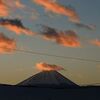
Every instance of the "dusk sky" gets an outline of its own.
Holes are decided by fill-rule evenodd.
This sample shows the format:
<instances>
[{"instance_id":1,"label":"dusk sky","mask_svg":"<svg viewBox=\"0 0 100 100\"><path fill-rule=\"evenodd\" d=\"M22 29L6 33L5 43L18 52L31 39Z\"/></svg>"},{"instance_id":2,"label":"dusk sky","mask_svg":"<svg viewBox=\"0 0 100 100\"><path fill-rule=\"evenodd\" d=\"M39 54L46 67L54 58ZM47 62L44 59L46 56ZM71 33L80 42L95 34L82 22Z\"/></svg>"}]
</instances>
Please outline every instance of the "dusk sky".
<instances>
[{"instance_id":1,"label":"dusk sky","mask_svg":"<svg viewBox=\"0 0 100 100\"><path fill-rule=\"evenodd\" d=\"M0 0L0 83L5 84L16 84L25 79L39 72L41 70L36 69L36 66L42 66L43 70L56 70L61 72L62 74L76 83L80 85L100 83L100 30L99 25L100 27L100 0ZM42 55L29 53L27 53L31 51L34 52L48 54L46 55ZM54 56L47 56L49 55L56 55ZM54 57L56 56L63 56L61 57ZM70 57L74 58L76 59L70 59ZM16 50L22 50L21 52ZM66 58L68 57L69 59Z\"/></svg>"}]
</instances>

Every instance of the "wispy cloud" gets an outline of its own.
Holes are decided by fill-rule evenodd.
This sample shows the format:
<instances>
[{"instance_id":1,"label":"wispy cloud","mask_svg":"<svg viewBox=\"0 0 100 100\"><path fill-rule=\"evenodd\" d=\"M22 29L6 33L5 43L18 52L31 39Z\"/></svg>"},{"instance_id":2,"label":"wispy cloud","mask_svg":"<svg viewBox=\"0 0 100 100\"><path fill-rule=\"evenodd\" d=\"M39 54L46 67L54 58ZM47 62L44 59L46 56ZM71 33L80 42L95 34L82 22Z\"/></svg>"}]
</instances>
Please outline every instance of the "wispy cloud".
<instances>
[{"instance_id":1,"label":"wispy cloud","mask_svg":"<svg viewBox=\"0 0 100 100\"><path fill-rule=\"evenodd\" d=\"M91 44L96 46L100 47L100 40L98 39L93 40L89 41Z\"/></svg>"},{"instance_id":2,"label":"wispy cloud","mask_svg":"<svg viewBox=\"0 0 100 100\"><path fill-rule=\"evenodd\" d=\"M12 8L15 9L17 8L22 9L26 7L26 5L25 4L20 1L22 0L10 0L10 3L9 0L4 0L4 1L8 7L12 9Z\"/></svg>"},{"instance_id":3,"label":"wispy cloud","mask_svg":"<svg viewBox=\"0 0 100 100\"><path fill-rule=\"evenodd\" d=\"M64 70L64 68L60 66L56 65L49 64L42 62L38 63L37 62L36 66L38 70L43 71L55 71Z\"/></svg>"},{"instance_id":4,"label":"wispy cloud","mask_svg":"<svg viewBox=\"0 0 100 100\"><path fill-rule=\"evenodd\" d=\"M3 5L2 12L1 13L7 12L6 13L5 16L9 15L8 16L8 17L13 18L17 17L15 16L20 16L21 15L21 18L25 18L26 15L30 15L27 17L32 18L34 17L35 20L38 16L40 14L34 9L27 5L23 2L21 1L23 0L10 0L10 3L9 0L2 0L4 1L2 5ZM15 14L16 11L23 13L21 14L20 15L17 13ZM5 6L6 9L4 9ZM8 13L9 11L10 13L11 14ZM9 8L9 9L8 10L8 8ZM1 10L1 9L0 8L0 10ZM3 15L4 14L2 14L2 15ZM24 17L24 15L25 15L25 16Z\"/></svg>"},{"instance_id":5,"label":"wispy cloud","mask_svg":"<svg viewBox=\"0 0 100 100\"><path fill-rule=\"evenodd\" d=\"M32 35L36 33L34 32L33 32L28 28L25 27L19 19L5 19L1 18L0 21L0 26L2 26L8 29L9 30L14 32L19 35L21 34Z\"/></svg>"},{"instance_id":6,"label":"wispy cloud","mask_svg":"<svg viewBox=\"0 0 100 100\"><path fill-rule=\"evenodd\" d=\"M4 0L0 0L0 16L8 16L9 12L7 5L2 1Z\"/></svg>"},{"instance_id":7,"label":"wispy cloud","mask_svg":"<svg viewBox=\"0 0 100 100\"><path fill-rule=\"evenodd\" d=\"M43 26L44 28L42 29L44 30L39 33L42 35L43 35L43 37L45 40L49 40L54 41L59 44L67 47L80 47L80 43L79 38L76 33L76 32L72 30L64 31L59 31L53 28L47 26Z\"/></svg>"},{"instance_id":8,"label":"wispy cloud","mask_svg":"<svg viewBox=\"0 0 100 100\"><path fill-rule=\"evenodd\" d=\"M15 48L16 50L16 44L15 40L10 38L6 36L2 33L0 33L0 53L5 53L14 51Z\"/></svg>"},{"instance_id":9,"label":"wispy cloud","mask_svg":"<svg viewBox=\"0 0 100 100\"><path fill-rule=\"evenodd\" d=\"M27 6L25 5L20 1L22 0L16 0L15 3L16 7L21 8L25 8Z\"/></svg>"},{"instance_id":10,"label":"wispy cloud","mask_svg":"<svg viewBox=\"0 0 100 100\"><path fill-rule=\"evenodd\" d=\"M74 23L77 27L82 28L84 28L90 30L95 30L96 28L96 26L91 24L87 25L88 24L78 23Z\"/></svg>"},{"instance_id":11,"label":"wispy cloud","mask_svg":"<svg viewBox=\"0 0 100 100\"><path fill-rule=\"evenodd\" d=\"M58 1L52 0L33 0L35 3L40 5L44 7L46 11L50 11L57 14L63 15L69 17L69 20L73 22L79 22L79 17L75 10L74 10L71 8L66 6L66 7L58 3L56 2Z\"/></svg>"}]
</instances>

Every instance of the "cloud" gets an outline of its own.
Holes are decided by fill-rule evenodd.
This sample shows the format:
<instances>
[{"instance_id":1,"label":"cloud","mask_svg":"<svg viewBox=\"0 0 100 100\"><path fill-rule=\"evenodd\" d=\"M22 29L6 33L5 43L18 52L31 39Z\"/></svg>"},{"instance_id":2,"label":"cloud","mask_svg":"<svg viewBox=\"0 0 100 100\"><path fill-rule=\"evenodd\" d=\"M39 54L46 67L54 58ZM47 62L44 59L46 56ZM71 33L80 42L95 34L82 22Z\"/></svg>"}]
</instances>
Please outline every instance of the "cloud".
<instances>
[{"instance_id":1,"label":"cloud","mask_svg":"<svg viewBox=\"0 0 100 100\"><path fill-rule=\"evenodd\" d=\"M4 1L8 7L12 9L12 8L15 9L17 8L22 9L26 7L26 5L25 5L20 1L22 0L10 0L10 3L9 0L4 0Z\"/></svg>"},{"instance_id":2,"label":"cloud","mask_svg":"<svg viewBox=\"0 0 100 100\"><path fill-rule=\"evenodd\" d=\"M10 0L10 3L9 0L4 0L4 2L9 9L9 11L12 13L8 15L11 16L9 17L16 16L17 13L15 14L16 9L18 11L20 11L25 14L32 14L32 12L35 13L32 11L36 11L35 10L29 7L27 6L29 5L25 5L23 1L22 3L22 0ZM7 10L6 9L6 11L7 11ZM13 15L13 13L14 13L14 14ZM22 16L22 15L21 14L21 16ZM30 15L29 16L30 18Z\"/></svg>"},{"instance_id":3,"label":"cloud","mask_svg":"<svg viewBox=\"0 0 100 100\"><path fill-rule=\"evenodd\" d=\"M19 8L25 8L26 7L20 0L16 0L15 3L16 7Z\"/></svg>"},{"instance_id":4,"label":"cloud","mask_svg":"<svg viewBox=\"0 0 100 100\"><path fill-rule=\"evenodd\" d=\"M80 47L80 43L79 38L76 33L76 32L72 30L64 31L59 31L53 28L51 28L47 26L42 26L44 27L43 31L40 32L40 33L43 37L45 40L49 40L54 41L59 44L67 47Z\"/></svg>"},{"instance_id":5,"label":"cloud","mask_svg":"<svg viewBox=\"0 0 100 100\"><path fill-rule=\"evenodd\" d=\"M77 27L82 28L84 28L90 30L95 30L96 28L96 26L91 24L89 25L81 23L74 23Z\"/></svg>"},{"instance_id":6,"label":"cloud","mask_svg":"<svg viewBox=\"0 0 100 100\"><path fill-rule=\"evenodd\" d=\"M10 0L10 3L9 0L5 0L5 2L10 9L11 10L15 11L16 9L20 9L21 11L21 8L24 13L37 13L35 14L39 13L34 9L27 5L23 2L20 1L22 0Z\"/></svg>"},{"instance_id":7,"label":"cloud","mask_svg":"<svg viewBox=\"0 0 100 100\"><path fill-rule=\"evenodd\" d=\"M55 71L64 70L64 68L60 67L62 66L48 64L43 62L39 62L41 63L37 63L36 66L38 70L43 71Z\"/></svg>"},{"instance_id":8,"label":"cloud","mask_svg":"<svg viewBox=\"0 0 100 100\"><path fill-rule=\"evenodd\" d=\"M9 12L7 5L2 1L4 0L0 0L0 17L3 16L1 17L5 16L8 16Z\"/></svg>"},{"instance_id":9,"label":"cloud","mask_svg":"<svg viewBox=\"0 0 100 100\"><path fill-rule=\"evenodd\" d=\"M15 48L16 50L16 44L15 40L7 37L2 33L0 33L0 53L5 53L14 51Z\"/></svg>"},{"instance_id":10,"label":"cloud","mask_svg":"<svg viewBox=\"0 0 100 100\"><path fill-rule=\"evenodd\" d=\"M44 7L46 11L50 11L57 14L63 15L69 17L69 20L73 22L79 22L79 17L77 13L76 14L76 10L75 12L72 8L63 6L58 3L56 2L58 1L52 0L33 0L35 3Z\"/></svg>"},{"instance_id":11,"label":"cloud","mask_svg":"<svg viewBox=\"0 0 100 100\"><path fill-rule=\"evenodd\" d=\"M94 39L96 40L92 40L89 42L93 45L100 47L100 40L98 39Z\"/></svg>"},{"instance_id":12,"label":"cloud","mask_svg":"<svg viewBox=\"0 0 100 100\"><path fill-rule=\"evenodd\" d=\"M0 21L0 26L2 26L8 29L9 30L14 32L19 35L23 33L23 34L30 35L36 34L30 30L30 29L25 27L19 19L5 19L1 18Z\"/></svg>"}]
</instances>

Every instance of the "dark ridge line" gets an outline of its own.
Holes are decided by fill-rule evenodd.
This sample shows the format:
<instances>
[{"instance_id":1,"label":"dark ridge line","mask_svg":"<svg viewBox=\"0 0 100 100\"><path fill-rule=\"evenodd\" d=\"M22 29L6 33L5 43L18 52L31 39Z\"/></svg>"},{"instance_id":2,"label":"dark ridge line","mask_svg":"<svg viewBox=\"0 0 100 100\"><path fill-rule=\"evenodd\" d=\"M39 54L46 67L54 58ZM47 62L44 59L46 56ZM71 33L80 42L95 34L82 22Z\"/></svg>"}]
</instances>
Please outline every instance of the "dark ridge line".
<instances>
[{"instance_id":1,"label":"dark ridge line","mask_svg":"<svg viewBox=\"0 0 100 100\"><path fill-rule=\"evenodd\" d=\"M94 89L97 88L95 89L100 89L100 86L86 86L74 87L75 86L69 87L51 87L47 86L49 87L36 86L23 86L19 85L21 86L15 85L9 85L1 84L0 87L2 86L7 87L13 87L26 88L39 88L44 89L42 88L47 89L92 89L90 88Z\"/></svg>"}]
</instances>

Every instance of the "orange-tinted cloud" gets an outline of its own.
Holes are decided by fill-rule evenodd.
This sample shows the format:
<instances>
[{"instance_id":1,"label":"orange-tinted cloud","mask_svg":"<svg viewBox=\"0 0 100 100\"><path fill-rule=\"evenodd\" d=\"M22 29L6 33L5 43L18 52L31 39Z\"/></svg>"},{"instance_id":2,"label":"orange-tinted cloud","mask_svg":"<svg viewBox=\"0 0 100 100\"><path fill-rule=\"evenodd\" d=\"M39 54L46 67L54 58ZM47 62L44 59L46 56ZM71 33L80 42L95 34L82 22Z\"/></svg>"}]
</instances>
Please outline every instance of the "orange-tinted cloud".
<instances>
[{"instance_id":1,"label":"orange-tinted cloud","mask_svg":"<svg viewBox=\"0 0 100 100\"><path fill-rule=\"evenodd\" d=\"M48 27L45 26L44 30L39 34L43 35L43 37L45 40L49 40L54 41L59 44L67 47L80 47L80 42L78 37L76 33L77 32L72 31L74 30L62 31L58 31L52 28Z\"/></svg>"},{"instance_id":2,"label":"orange-tinted cloud","mask_svg":"<svg viewBox=\"0 0 100 100\"><path fill-rule=\"evenodd\" d=\"M69 7L65 7L61 5L55 1L51 0L33 0L34 2L44 7L46 9L44 10L50 11L54 13L59 14L66 16L68 16L70 21L75 22L79 22L79 17L77 13L72 9Z\"/></svg>"},{"instance_id":3,"label":"orange-tinted cloud","mask_svg":"<svg viewBox=\"0 0 100 100\"><path fill-rule=\"evenodd\" d=\"M21 8L25 8L26 7L22 2L21 4L21 0L16 0L15 3L16 7Z\"/></svg>"},{"instance_id":4,"label":"orange-tinted cloud","mask_svg":"<svg viewBox=\"0 0 100 100\"><path fill-rule=\"evenodd\" d=\"M9 12L7 5L2 1L4 0L0 0L0 16L8 16Z\"/></svg>"},{"instance_id":5,"label":"orange-tinted cloud","mask_svg":"<svg viewBox=\"0 0 100 100\"><path fill-rule=\"evenodd\" d=\"M8 29L9 30L14 32L19 35L22 34L31 35L36 34L29 29L24 26L20 20L16 19L2 19L1 17L0 22L0 26L2 26Z\"/></svg>"},{"instance_id":6,"label":"orange-tinted cloud","mask_svg":"<svg viewBox=\"0 0 100 100\"><path fill-rule=\"evenodd\" d=\"M65 69L60 66L48 64L47 63L41 62L42 63L37 63L36 66L38 70L43 71L56 71L63 70Z\"/></svg>"},{"instance_id":7,"label":"orange-tinted cloud","mask_svg":"<svg viewBox=\"0 0 100 100\"><path fill-rule=\"evenodd\" d=\"M10 0L10 3L9 0L4 0L4 1L9 8L14 9L18 8L21 9L26 7L26 5L25 5L20 1L22 0Z\"/></svg>"},{"instance_id":8,"label":"orange-tinted cloud","mask_svg":"<svg viewBox=\"0 0 100 100\"><path fill-rule=\"evenodd\" d=\"M31 20L36 19L39 17L39 13L37 12L38 11L34 9L27 5L23 2L21 1L23 0L10 0L10 3L9 0L4 0L4 2L9 9L10 12L14 13L14 14L9 16L11 17L15 17L19 18L16 16L20 16L20 15L16 15L17 13L16 14L14 12L17 10L21 11L23 14L29 15L29 17L28 15L29 19L33 19ZM25 16L21 15L21 17L21 18L25 18ZM8 11L7 9L6 11ZM2 11L3 11L3 10L2 9Z\"/></svg>"},{"instance_id":9,"label":"orange-tinted cloud","mask_svg":"<svg viewBox=\"0 0 100 100\"><path fill-rule=\"evenodd\" d=\"M18 35L23 34L28 35L32 35L36 33L34 33L30 30L26 28L22 28L15 25L8 24L10 25L5 25L5 27L9 30L14 32Z\"/></svg>"},{"instance_id":10,"label":"orange-tinted cloud","mask_svg":"<svg viewBox=\"0 0 100 100\"><path fill-rule=\"evenodd\" d=\"M100 47L100 40L98 39L94 39L96 40L91 40L90 43L96 46Z\"/></svg>"},{"instance_id":11,"label":"orange-tinted cloud","mask_svg":"<svg viewBox=\"0 0 100 100\"><path fill-rule=\"evenodd\" d=\"M2 33L0 33L0 53L5 53L14 51L15 48L16 50L16 44L15 40L7 37Z\"/></svg>"},{"instance_id":12,"label":"orange-tinted cloud","mask_svg":"<svg viewBox=\"0 0 100 100\"><path fill-rule=\"evenodd\" d=\"M64 46L71 47L79 47L80 46L80 42L79 42L78 38L74 32L75 31L70 31L72 30L69 31L60 33L60 34L56 41L58 41L56 42Z\"/></svg>"}]
</instances>

